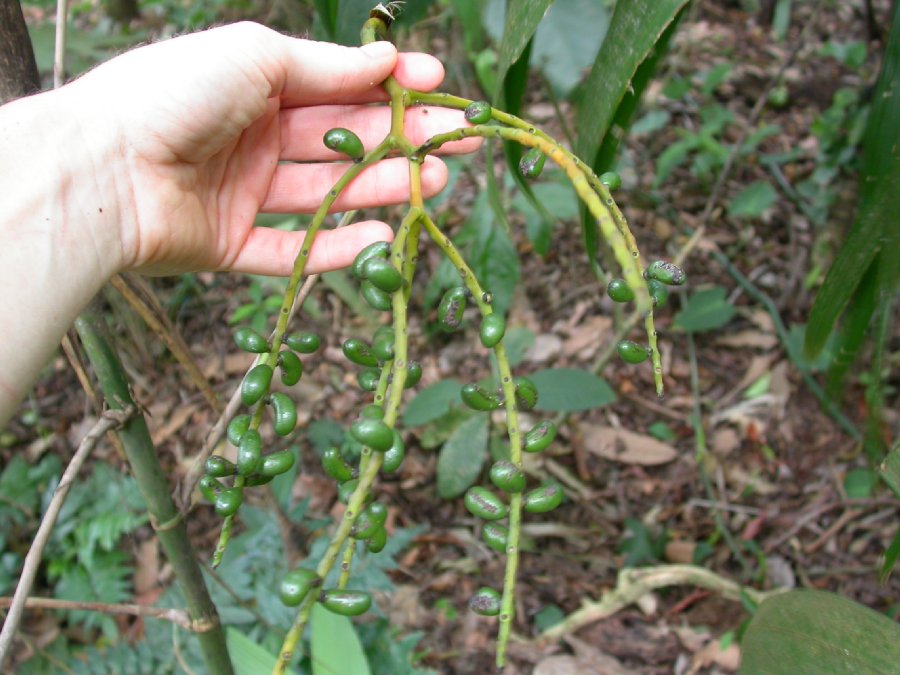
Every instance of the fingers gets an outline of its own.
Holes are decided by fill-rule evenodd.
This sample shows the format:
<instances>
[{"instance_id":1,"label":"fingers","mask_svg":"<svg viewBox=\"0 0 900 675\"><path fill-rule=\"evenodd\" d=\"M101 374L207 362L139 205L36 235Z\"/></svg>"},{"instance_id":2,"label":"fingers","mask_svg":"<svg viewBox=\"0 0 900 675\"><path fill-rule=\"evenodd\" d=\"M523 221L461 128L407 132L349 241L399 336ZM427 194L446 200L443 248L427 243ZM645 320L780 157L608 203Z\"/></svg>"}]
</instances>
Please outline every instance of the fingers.
<instances>
[{"instance_id":1,"label":"fingers","mask_svg":"<svg viewBox=\"0 0 900 675\"><path fill-rule=\"evenodd\" d=\"M325 164L282 164L277 167L261 210L265 212L286 213L312 213L317 209L333 186L348 168L348 163L329 163ZM332 210L340 212L354 209L403 203L409 200L409 180L407 159L394 158L381 161L361 173L338 197ZM446 185L448 177L446 165L437 158L427 157L421 172L423 196L427 198L434 196Z\"/></svg>"},{"instance_id":2,"label":"fingers","mask_svg":"<svg viewBox=\"0 0 900 675\"><path fill-rule=\"evenodd\" d=\"M346 158L324 147L322 140L325 132L335 127L342 127L355 131L368 151L381 142L390 131L391 112L389 107L355 106L315 106L317 107L281 110L281 125L282 159L298 161L332 161ZM405 117L405 132L414 145L419 145L436 134L470 126L461 111L438 107L423 106L407 109ZM440 154L461 154L475 151L481 144L481 138L471 138L447 144L440 149Z\"/></svg>"},{"instance_id":3,"label":"fingers","mask_svg":"<svg viewBox=\"0 0 900 675\"><path fill-rule=\"evenodd\" d=\"M233 271L274 276L287 276L291 274L296 257L305 238L306 232L286 232L270 228L254 227L241 250L227 269ZM394 233L387 224L379 221L365 221L335 230L322 230L317 235L304 272L314 274L348 266L363 247L378 241L391 241Z\"/></svg>"}]
</instances>

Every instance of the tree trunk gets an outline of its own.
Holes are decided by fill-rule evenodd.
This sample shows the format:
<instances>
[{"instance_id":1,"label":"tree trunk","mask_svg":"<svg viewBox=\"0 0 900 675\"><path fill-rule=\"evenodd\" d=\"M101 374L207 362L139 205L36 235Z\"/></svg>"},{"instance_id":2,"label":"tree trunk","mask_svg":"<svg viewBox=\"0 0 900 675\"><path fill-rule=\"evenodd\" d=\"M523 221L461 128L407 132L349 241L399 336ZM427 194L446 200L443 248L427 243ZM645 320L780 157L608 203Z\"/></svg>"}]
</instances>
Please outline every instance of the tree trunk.
<instances>
[{"instance_id":1,"label":"tree trunk","mask_svg":"<svg viewBox=\"0 0 900 675\"><path fill-rule=\"evenodd\" d=\"M39 91L41 87L39 75L32 47L21 8L18 0L0 0L0 105L29 94Z\"/></svg>"}]
</instances>

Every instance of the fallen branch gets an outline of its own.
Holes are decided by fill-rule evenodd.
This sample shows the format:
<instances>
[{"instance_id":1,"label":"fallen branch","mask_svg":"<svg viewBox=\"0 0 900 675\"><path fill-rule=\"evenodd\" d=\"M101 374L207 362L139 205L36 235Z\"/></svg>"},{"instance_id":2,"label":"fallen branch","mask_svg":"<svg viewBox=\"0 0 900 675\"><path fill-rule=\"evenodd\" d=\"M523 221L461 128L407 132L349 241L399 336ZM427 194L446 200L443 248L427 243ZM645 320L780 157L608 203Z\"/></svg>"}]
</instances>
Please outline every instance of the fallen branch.
<instances>
[{"instance_id":1,"label":"fallen branch","mask_svg":"<svg viewBox=\"0 0 900 675\"><path fill-rule=\"evenodd\" d=\"M196 628L185 610L153 607L133 604L116 604L82 601L71 601L52 598L30 597L25 600L24 608L29 609L71 610L90 611L113 615L124 615L145 617L168 621L192 632ZM0 596L0 608L10 607L16 599Z\"/></svg>"}]
</instances>

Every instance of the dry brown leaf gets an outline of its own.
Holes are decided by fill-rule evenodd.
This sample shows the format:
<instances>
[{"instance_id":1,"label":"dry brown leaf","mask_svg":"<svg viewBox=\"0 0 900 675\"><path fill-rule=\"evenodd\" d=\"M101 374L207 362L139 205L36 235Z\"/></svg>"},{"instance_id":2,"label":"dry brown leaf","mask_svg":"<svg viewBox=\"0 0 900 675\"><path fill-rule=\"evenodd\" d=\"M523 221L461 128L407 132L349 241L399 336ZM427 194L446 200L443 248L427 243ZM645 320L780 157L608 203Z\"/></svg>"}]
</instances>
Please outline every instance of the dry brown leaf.
<instances>
[{"instance_id":1,"label":"dry brown leaf","mask_svg":"<svg viewBox=\"0 0 900 675\"><path fill-rule=\"evenodd\" d=\"M696 548L696 543L691 541L678 540L667 543L665 550L665 560L672 563L687 564L692 564L694 561L694 555Z\"/></svg>"},{"instance_id":2,"label":"dry brown leaf","mask_svg":"<svg viewBox=\"0 0 900 675\"><path fill-rule=\"evenodd\" d=\"M741 446L741 439L737 432L731 427L722 427L715 430L710 440L710 444L713 451L718 455L723 457L728 455Z\"/></svg>"},{"instance_id":3,"label":"dry brown leaf","mask_svg":"<svg viewBox=\"0 0 900 675\"><path fill-rule=\"evenodd\" d=\"M610 333L612 326L612 319L606 316L598 315L585 320L580 324L571 328L568 332L568 338L563 345L563 351L566 356L576 356L582 359L588 359L595 355L605 343L606 336Z\"/></svg>"},{"instance_id":4,"label":"dry brown leaf","mask_svg":"<svg viewBox=\"0 0 900 675\"><path fill-rule=\"evenodd\" d=\"M152 431L151 435L153 443L157 447L163 443L180 430L200 407L197 403L176 408L170 418L160 427Z\"/></svg>"},{"instance_id":5,"label":"dry brown leaf","mask_svg":"<svg viewBox=\"0 0 900 675\"><path fill-rule=\"evenodd\" d=\"M716 341L717 345L740 349L748 348L771 349L778 345L778 338L772 334L751 330L746 330L732 334L719 337Z\"/></svg>"},{"instance_id":6,"label":"dry brown leaf","mask_svg":"<svg viewBox=\"0 0 900 675\"><path fill-rule=\"evenodd\" d=\"M590 674L603 675L632 675L636 672L623 666L618 660L610 656L597 653L596 657L588 659L567 655L552 656L537 663L532 675L586 675Z\"/></svg>"},{"instance_id":7,"label":"dry brown leaf","mask_svg":"<svg viewBox=\"0 0 900 675\"><path fill-rule=\"evenodd\" d=\"M531 363L544 364L558 357L563 348L563 342L557 335L549 333L545 333L536 336L534 344L528 349L524 356L524 360Z\"/></svg>"},{"instance_id":8,"label":"dry brown leaf","mask_svg":"<svg viewBox=\"0 0 900 675\"><path fill-rule=\"evenodd\" d=\"M585 447L592 453L610 460L628 464L634 464L646 466L654 466L667 463L677 458L678 454L675 448L650 436L612 427L600 425L584 424L582 428L584 443Z\"/></svg>"}]
</instances>

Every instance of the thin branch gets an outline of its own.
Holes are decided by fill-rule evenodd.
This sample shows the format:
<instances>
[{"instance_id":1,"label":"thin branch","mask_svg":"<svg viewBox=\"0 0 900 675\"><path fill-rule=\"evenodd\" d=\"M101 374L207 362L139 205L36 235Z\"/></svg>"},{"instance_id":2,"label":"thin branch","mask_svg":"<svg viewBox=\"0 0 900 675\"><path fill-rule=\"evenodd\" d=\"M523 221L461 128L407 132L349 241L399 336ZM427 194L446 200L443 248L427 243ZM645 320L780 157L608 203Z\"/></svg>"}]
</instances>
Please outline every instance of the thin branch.
<instances>
[{"instance_id":1,"label":"thin branch","mask_svg":"<svg viewBox=\"0 0 900 675\"><path fill-rule=\"evenodd\" d=\"M54 88L61 87L65 82L65 58L67 27L68 0L57 0L56 26L55 37L54 62L53 68Z\"/></svg>"},{"instance_id":2,"label":"thin branch","mask_svg":"<svg viewBox=\"0 0 900 675\"><path fill-rule=\"evenodd\" d=\"M134 407L130 406L119 410L110 410L105 412L101 418L91 429L81 442L65 471L55 491L26 557L18 585L9 606L9 611L0 634L0 672L7 656L19 623L40 564L44 549L48 541L60 511L79 471L99 440L107 431L120 426L134 413Z\"/></svg>"},{"instance_id":3,"label":"thin branch","mask_svg":"<svg viewBox=\"0 0 900 675\"><path fill-rule=\"evenodd\" d=\"M41 609L89 611L112 615L124 615L151 618L168 621L192 632L195 628L186 611L172 608L163 608L132 604L116 604L82 601L72 601L40 597L27 597L24 603L25 609ZM16 598L0 597L0 608L10 607L16 602Z\"/></svg>"}]
</instances>

